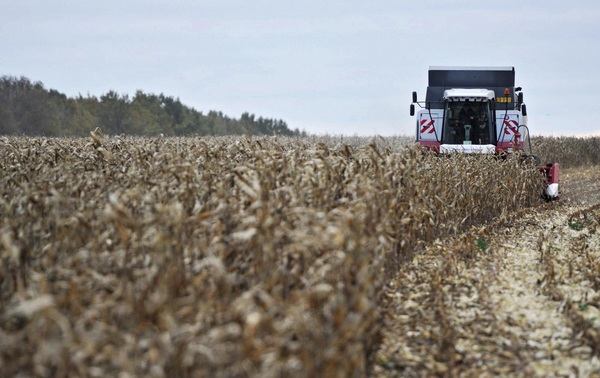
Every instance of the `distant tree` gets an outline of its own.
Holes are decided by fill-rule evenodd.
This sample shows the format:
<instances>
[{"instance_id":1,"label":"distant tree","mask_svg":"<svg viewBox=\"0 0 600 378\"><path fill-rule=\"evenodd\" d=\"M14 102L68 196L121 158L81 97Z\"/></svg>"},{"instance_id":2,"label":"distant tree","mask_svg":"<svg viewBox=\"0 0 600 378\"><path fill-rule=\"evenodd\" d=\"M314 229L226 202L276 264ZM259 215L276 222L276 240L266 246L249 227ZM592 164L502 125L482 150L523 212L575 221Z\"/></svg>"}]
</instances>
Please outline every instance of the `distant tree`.
<instances>
[{"instance_id":1,"label":"distant tree","mask_svg":"<svg viewBox=\"0 0 600 378\"><path fill-rule=\"evenodd\" d=\"M157 135L161 134L168 135L174 135L173 124L168 114L163 107L160 97L153 94L146 94L138 90L130 105L131 127L130 132L140 135Z\"/></svg>"},{"instance_id":2,"label":"distant tree","mask_svg":"<svg viewBox=\"0 0 600 378\"><path fill-rule=\"evenodd\" d=\"M99 124L106 133L116 134L129 133L131 129L130 108L130 102L127 95L121 96L112 90L100 97L100 102L96 116L99 118Z\"/></svg>"},{"instance_id":3,"label":"distant tree","mask_svg":"<svg viewBox=\"0 0 600 378\"><path fill-rule=\"evenodd\" d=\"M15 94L14 84L15 79L12 77L4 76L0 78L0 134L15 134L19 132L19 128L14 117L13 105Z\"/></svg>"},{"instance_id":4,"label":"distant tree","mask_svg":"<svg viewBox=\"0 0 600 378\"><path fill-rule=\"evenodd\" d=\"M3 119L2 131L10 133L16 132L27 135L45 135L52 136L57 134L58 122L58 111L56 102L54 102L52 96L43 86L42 82L32 82L28 79L24 77L19 78L8 76L3 76L0 80L0 87Z\"/></svg>"},{"instance_id":5,"label":"distant tree","mask_svg":"<svg viewBox=\"0 0 600 378\"><path fill-rule=\"evenodd\" d=\"M82 101L78 101L75 99L69 99L67 105L66 112L67 116L65 121L65 125L63 131L62 136L88 136L90 130L94 130L98 125L97 119L94 115L91 110L86 107L86 102Z\"/></svg>"},{"instance_id":6,"label":"distant tree","mask_svg":"<svg viewBox=\"0 0 600 378\"><path fill-rule=\"evenodd\" d=\"M173 125L182 124L184 120L184 107L182 103L178 99L174 99L170 96L166 96L161 93L159 96L160 102L167 115L171 118Z\"/></svg>"},{"instance_id":7,"label":"distant tree","mask_svg":"<svg viewBox=\"0 0 600 378\"><path fill-rule=\"evenodd\" d=\"M41 82L33 82L24 77L2 76L0 80L0 134L16 134L58 136L84 136L97 127L101 127L106 134L168 135L300 135L298 129L290 130L284 121L260 117L248 112L242 113L239 119L228 117L220 111L210 110L206 115L190 107L185 106L179 99L171 96L150 94L138 90L131 100L127 94L120 95L112 90L98 98L90 95L71 98L53 89L46 90Z\"/></svg>"}]
</instances>

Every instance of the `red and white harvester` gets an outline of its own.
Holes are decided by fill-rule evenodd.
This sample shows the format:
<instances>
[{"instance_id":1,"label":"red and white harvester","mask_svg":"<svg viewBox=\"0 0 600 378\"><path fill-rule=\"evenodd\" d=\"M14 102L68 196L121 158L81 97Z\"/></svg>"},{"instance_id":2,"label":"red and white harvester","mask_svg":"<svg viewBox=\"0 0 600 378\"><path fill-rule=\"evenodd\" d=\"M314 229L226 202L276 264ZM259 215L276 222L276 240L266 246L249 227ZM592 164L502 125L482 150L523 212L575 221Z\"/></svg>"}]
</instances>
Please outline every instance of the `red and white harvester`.
<instances>
[{"instance_id":1,"label":"red and white harvester","mask_svg":"<svg viewBox=\"0 0 600 378\"><path fill-rule=\"evenodd\" d=\"M416 140L422 147L433 152L446 153L458 152L473 154L495 154L500 155L517 153L525 157L534 157L539 162L539 158L525 152L524 139L529 140L526 106L523 102L523 93L521 87L515 87L515 67L430 67L425 102L419 102L414 91L410 111L411 116L415 116L415 104L422 108L417 114ZM559 165L555 163L538 167L548 181L544 196L549 200L558 199Z\"/></svg>"}]
</instances>

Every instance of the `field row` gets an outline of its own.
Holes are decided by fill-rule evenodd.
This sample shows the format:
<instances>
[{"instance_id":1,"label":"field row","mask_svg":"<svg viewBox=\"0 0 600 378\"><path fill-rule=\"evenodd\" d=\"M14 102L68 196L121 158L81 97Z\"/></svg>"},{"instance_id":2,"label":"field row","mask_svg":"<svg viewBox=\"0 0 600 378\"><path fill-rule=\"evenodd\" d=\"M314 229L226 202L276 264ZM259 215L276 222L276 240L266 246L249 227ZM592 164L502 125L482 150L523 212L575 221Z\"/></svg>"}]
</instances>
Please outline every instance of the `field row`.
<instances>
[{"instance_id":1,"label":"field row","mask_svg":"<svg viewBox=\"0 0 600 378\"><path fill-rule=\"evenodd\" d=\"M122 372L138 375L254 376L313 375L334 376L363 375L371 368L381 339L383 287L396 271L427 243L521 208L539 204L542 181L535 168L515 159L498 160L492 157L433 157L411 148L394 149L378 138L363 146L286 138L141 138L115 137L90 139L0 138L0 364L6 374L106 376Z\"/></svg>"},{"instance_id":2,"label":"field row","mask_svg":"<svg viewBox=\"0 0 600 378\"><path fill-rule=\"evenodd\" d=\"M459 237L453 237L432 243L424 252L402 267L386 289L386 333L377 357L376 376L432 376L436 375L459 376L597 376L600 372L599 346L600 338L600 311L598 307L599 289L598 270L600 263L598 229L600 218L599 205L570 212L567 204L553 204L514 213L489 223L484 227L475 227Z\"/></svg>"}]
</instances>

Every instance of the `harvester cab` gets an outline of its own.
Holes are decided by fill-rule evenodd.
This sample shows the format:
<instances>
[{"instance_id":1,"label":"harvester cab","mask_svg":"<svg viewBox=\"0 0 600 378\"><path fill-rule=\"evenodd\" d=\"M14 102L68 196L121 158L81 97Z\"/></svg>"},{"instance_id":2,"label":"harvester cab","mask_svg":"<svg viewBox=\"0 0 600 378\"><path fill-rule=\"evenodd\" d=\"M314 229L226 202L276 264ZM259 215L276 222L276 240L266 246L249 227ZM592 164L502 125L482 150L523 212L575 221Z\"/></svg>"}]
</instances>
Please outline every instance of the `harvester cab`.
<instances>
[{"instance_id":1,"label":"harvester cab","mask_svg":"<svg viewBox=\"0 0 600 378\"><path fill-rule=\"evenodd\" d=\"M445 142L439 146L442 151L454 151L463 149L467 147L470 152L474 151L491 152L494 148L496 138L494 134L492 104L494 97L493 91L472 89L452 89L444 91L444 115L443 124L448 126L443 128L442 139Z\"/></svg>"},{"instance_id":2,"label":"harvester cab","mask_svg":"<svg viewBox=\"0 0 600 378\"><path fill-rule=\"evenodd\" d=\"M526 106L523 102L523 93L521 87L515 87L515 67L430 67L428 76L429 80L425 102L418 102L417 93L413 92L410 114L415 116L415 104L422 109L417 113L416 141L425 149L439 153L458 152L472 154L498 154L517 153L525 157L533 157L539 162L539 158L531 154L531 145L529 144L529 155L525 152L524 141L529 139ZM544 194L549 199L558 199L558 164L549 164L539 167L548 184Z\"/></svg>"}]
</instances>

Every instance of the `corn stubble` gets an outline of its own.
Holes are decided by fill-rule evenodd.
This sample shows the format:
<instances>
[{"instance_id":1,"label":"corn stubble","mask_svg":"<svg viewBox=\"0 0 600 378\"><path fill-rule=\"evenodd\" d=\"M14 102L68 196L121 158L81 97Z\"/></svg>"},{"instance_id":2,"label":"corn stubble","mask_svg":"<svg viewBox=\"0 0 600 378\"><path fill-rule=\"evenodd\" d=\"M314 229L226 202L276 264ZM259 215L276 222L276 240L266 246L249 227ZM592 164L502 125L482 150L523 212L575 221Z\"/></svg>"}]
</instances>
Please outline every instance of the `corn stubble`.
<instances>
[{"instance_id":1,"label":"corn stubble","mask_svg":"<svg viewBox=\"0 0 600 378\"><path fill-rule=\"evenodd\" d=\"M121 373L148 376L363 376L371 369L381 337L384 286L402 265L433 239L455 234L509 211L539 203L542 182L535 168L512 158L454 156L439 158L408 147L393 147L376 138L353 146L332 140L269 138L156 138L104 137L97 133L94 139L0 138L1 191L0 258L0 369L4 375L103 376Z\"/></svg>"},{"instance_id":2,"label":"corn stubble","mask_svg":"<svg viewBox=\"0 0 600 378\"><path fill-rule=\"evenodd\" d=\"M569 213L569 221L564 230L562 238L568 241L566 245L561 245L561 238L554 235L541 234L538 246L540 257L544 267L542 285L543 290L557 300L562 302L565 314L574 332L582 338L586 346L590 348L595 356L600 355L600 308L598 304L600 297L600 233L600 203L592 206Z\"/></svg>"}]
</instances>

